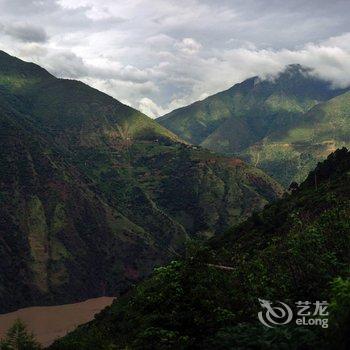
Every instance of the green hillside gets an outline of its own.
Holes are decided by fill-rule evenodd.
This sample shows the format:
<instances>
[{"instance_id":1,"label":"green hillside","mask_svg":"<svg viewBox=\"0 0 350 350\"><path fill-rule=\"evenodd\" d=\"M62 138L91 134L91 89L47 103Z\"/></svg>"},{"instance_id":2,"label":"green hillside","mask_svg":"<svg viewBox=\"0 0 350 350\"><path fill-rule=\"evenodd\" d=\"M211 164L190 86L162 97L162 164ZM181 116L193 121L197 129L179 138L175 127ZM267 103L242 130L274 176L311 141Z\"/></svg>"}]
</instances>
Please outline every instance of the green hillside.
<instances>
[{"instance_id":1,"label":"green hillside","mask_svg":"<svg viewBox=\"0 0 350 350\"><path fill-rule=\"evenodd\" d=\"M5 108L2 103L0 110L0 180L0 213L0 257L1 261L0 286L0 310L4 311L35 304L65 303L71 300L78 300L114 291L123 290L129 283L146 275L155 265L165 261L171 255L165 242L152 237L144 228L133 223L94 190L90 181L71 164L67 163L63 158L59 148L47 141L46 136L25 117ZM186 235L182 227L172 222L167 222L174 236L179 235L185 240Z\"/></svg>"},{"instance_id":2,"label":"green hillside","mask_svg":"<svg viewBox=\"0 0 350 350\"><path fill-rule=\"evenodd\" d=\"M304 183L283 198L222 235L214 238L204 245L189 245L185 259L174 261L167 266L157 269L151 277L120 298L96 317L94 321L80 327L51 346L51 350L92 349L275 349L349 349L350 306L349 302L350 288L349 272L350 256L350 152L344 149L334 152L310 174ZM319 326L297 326L292 318L289 324L267 328L258 321L258 312L262 310L258 299L283 302L294 308L296 301L329 301L328 328Z\"/></svg>"},{"instance_id":3,"label":"green hillside","mask_svg":"<svg viewBox=\"0 0 350 350\"><path fill-rule=\"evenodd\" d=\"M337 103L329 105L327 118L309 118L308 112L319 110L315 106L329 100L346 92L346 90L334 89L329 82L318 79L310 74L310 70L299 65L292 65L287 67L285 71L273 79L262 80L258 78L252 78L234 86L228 90L209 97L192 105L174 111L165 116L158 119L160 123L181 137L190 142L220 153L243 157L254 165L260 167L287 187L293 181L302 181L310 170L316 165L318 160L322 159L337 148L349 144L343 142L346 131L342 131L343 127L349 128L349 124L347 102L342 101L343 108ZM343 113L344 117L340 117L337 113ZM275 140L284 140L276 144ZM304 145L309 146L302 150ZM342 124L337 124L340 119ZM295 146L290 144L296 142Z\"/></svg>"},{"instance_id":4,"label":"green hillside","mask_svg":"<svg viewBox=\"0 0 350 350\"><path fill-rule=\"evenodd\" d=\"M264 170L282 183L286 185L292 181L302 182L305 179L309 170L313 168L316 163L324 159L337 148L346 147L350 146L350 93L346 92L325 102L318 104L308 112L300 117L299 123L282 134L277 132L249 147L241 153L242 157L256 166Z\"/></svg>"},{"instance_id":5,"label":"green hillside","mask_svg":"<svg viewBox=\"0 0 350 350\"><path fill-rule=\"evenodd\" d=\"M105 294L116 295L151 272L156 265L163 264L183 251L185 243L189 238L211 236L242 220L282 194L281 186L261 171L236 159L220 156L200 148L187 145L171 132L143 114L80 82L55 78L43 69L0 52L0 197L2 214L0 224L0 254L4 268L0 273L0 312L35 304L65 303Z\"/></svg>"}]
</instances>

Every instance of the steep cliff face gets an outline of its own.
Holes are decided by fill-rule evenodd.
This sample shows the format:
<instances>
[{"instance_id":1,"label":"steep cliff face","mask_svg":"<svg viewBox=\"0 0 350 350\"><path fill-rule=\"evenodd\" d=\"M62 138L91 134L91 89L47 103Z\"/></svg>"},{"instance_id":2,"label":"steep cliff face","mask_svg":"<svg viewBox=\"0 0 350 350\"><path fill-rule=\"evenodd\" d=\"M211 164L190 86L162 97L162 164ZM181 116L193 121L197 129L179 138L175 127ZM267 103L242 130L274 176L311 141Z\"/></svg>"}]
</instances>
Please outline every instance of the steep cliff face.
<instances>
[{"instance_id":1,"label":"steep cliff face","mask_svg":"<svg viewBox=\"0 0 350 350\"><path fill-rule=\"evenodd\" d=\"M154 266L165 262L181 252L187 239L193 236L210 236L247 216L282 194L280 186L262 172L237 160L218 156L207 151L187 145L172 133L141 113L80 82L57 79L36 65L24 62L0 52L0 165L1 236L0 251L5 260L0 276L0 310L5 311L22 306L43 303L68 302L105 293L115 294L151 272ZM229 220L225 213L232 213Z\"/></svg>"},{"instance_id":2,"label":"steep cliff face","mask_svg":"<svg viewBox=\"0 0 350 350\"><path fill-rule=\"evenodd\" d=\"M53 303L62 303L109 293L116 294L129 283L140 279L150 272L155 264L162 262L172 255L167 249L168 245L163 240L159 240L163 247L162 249L153 237L141 227L133 223L115 208L111 206L97 193L90 189L91 183L73 166L67 163L52 145L48 144L37 129L35 135L30 124L26 124L24 119L11 113L5 113L2 108L0 112L1 149L0 154L1 201L0 242L1 267L0 280L1 288L0 309L4 311L27 305ZM178 225L169 223L168 227L184 239L185 233ZM180 243L174 247L179 249Z\"/></svg>"}]
</instances>

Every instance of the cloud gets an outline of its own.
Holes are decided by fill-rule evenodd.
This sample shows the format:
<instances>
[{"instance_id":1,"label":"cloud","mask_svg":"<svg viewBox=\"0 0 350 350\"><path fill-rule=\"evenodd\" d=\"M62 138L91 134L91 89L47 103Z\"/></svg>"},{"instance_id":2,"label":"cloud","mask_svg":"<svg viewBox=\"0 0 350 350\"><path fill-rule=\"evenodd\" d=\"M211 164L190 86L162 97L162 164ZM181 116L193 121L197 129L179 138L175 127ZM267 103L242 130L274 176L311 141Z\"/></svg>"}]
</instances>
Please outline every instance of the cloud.
<instances>
[{"instance_id":1,"label":"cloud","mask_svg":"<svg viewBox=\"0 0 350 350\"><path fill-rule=\"evenodd\" d=\"M177 48L184 53L188 54L192 54L196 53L201 49L202 45L194 39L192 38L184 38L179 42L175 44L176 49Z\"/></svg>"},{"instance_id":2,"label":"cloud","mask_svg":"<svg viewBox=\"0 0 350 350\"><path fill-rule=\"evenodd\" d=\"M139 102L138 109L144 113L152 118L155 118L165 114L165 110L161 107L156 104L155 102L150 99L145 97L146 98L142 98Z\"/></svg>"},{"instance_id":3,"label":"cloud","mask_svg":"<svg viewBox=\"0 0 350 350\"><path fill-rule=\"evenodd\" d=\"M47 41L48 37L44 28L34 25L27 23L16 23L14 24L0 24L0 31L13 38L23 42L43 43Z\"/></svg>"},{"instance_id":4,"label":"cloud","mask_svg":"<svg viewBox=\"0 0 350 350\"><path fill-rule=\"evenodd\" d=\"M0 3L0 9L2 14L8 15L22 16L41 15L50 13L59 9L59 7L55 0L47 0L43 1L33 0L2 0Z\"/></svg>"},{"instance_id":5,"label":"cloud","mask_svg":"<svg viewBox=\"0 0 350 350\"><path fill-rule=\"evenodd\" d=\"M323 0L289 0L283 2L279 0L123 0L75 0L0 0L0 48L23 59L36 62L58 76L79 79L152 116L156 116L225 89L251 76L275 74L287 64L300 63L314 69L314 74L332 81L335 86L350 85L350 32L348 24L350 17L350 2L342 0L327 1Z\"/></svg>"},{"instance_id":6,"label":"cloud","mask_svg":"<svg viewBox=\"0 0 350 350\"><path fill-rule=\"evenodd\" d=\"M146 37L145 43L153 47L160 48L168 48L172 45L174 44L175 40L169 36L161 33L147 38Z\"/></svg>"}]
</instances>

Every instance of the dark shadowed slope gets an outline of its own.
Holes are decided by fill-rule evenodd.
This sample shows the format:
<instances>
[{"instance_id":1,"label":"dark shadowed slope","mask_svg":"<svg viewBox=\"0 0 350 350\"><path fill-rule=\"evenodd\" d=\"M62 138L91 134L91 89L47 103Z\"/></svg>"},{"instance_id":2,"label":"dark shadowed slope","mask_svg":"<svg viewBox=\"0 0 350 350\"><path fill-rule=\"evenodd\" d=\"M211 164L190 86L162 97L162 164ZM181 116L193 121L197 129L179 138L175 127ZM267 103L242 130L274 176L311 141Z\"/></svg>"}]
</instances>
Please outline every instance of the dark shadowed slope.
<instances>
[{"instance_id":1,"label":"dark shadowed slope","mask_svg":"<svg viewBox=\"0 0 350 350\"><path fill-rule=\"evenodd\" d=\"M129 282L144 274L158 262L162 261L169 253L162 253L155 246L154 240L145 230L131 222L94 191L91 183L87 178L64 160L62 155L53 144L48 144L44 135L22 116L6 111L0 108L0 128L1 142L0 161L1 165L0 172L1 183L0 198L1 203L0 240L1 269L0 278L1 291L0 306L2 311L39 303L56 303L102 295L108 291L115 293ZM118 266L117 274L112 276Z\"/></svg>"},{"instance_id":2,"label":"dark shadowed slope","mask_svg":"<svg viewBox=\"0 0 350 350\"><path fill-rule=\"evenodd\" d=\"M80 82L55 78L40 67L19 60L0 51L0 199L1 203L0 240L1 269L0 278L0 311L36 304L64 303L105 294L115 295L151 272L154 266L165 262L182 251L186 240L193 236L210 236L241 220L282 194L280 186L261 171L238 160L220 156L184 144L174 134L141 113Z\"/></svg>"},{"instance_id":3,"label":"dark shadowed slope","mask_svg":"<svg viewBox=\"0 0 350 350\"><path fill-rule=\"evenodd\" d=\"M96 320L79 328L52 346L52 350L92 349L96 350L109 348L122 349L282 349L349 349L348 331L350 322L349 294L350 290L349 274L350 254L350 152L343 148L331 154L326 161L318 165L301 186L285 197L221 236L213 238L207 245L195 246L188 250L186 259L174 261L168 266L159 269L150 277L97 316ZM296 301L326 301L330 303L328 329L320 326L296 326L293 320L290 324L268 328L259 323L257 315L261 309L259 299L285 302L294 310ZM286 319L274 319L280 322Z\"/></svg>"}]
</instances>

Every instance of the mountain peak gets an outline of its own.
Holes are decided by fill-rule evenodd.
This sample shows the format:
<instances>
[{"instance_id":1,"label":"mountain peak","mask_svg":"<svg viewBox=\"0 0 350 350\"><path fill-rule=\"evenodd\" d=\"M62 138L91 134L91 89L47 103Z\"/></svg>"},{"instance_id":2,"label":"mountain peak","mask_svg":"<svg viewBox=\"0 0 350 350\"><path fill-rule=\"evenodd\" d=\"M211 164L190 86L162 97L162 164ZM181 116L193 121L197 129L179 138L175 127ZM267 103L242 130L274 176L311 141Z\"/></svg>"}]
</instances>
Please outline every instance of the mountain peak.
<instances>
[{"instance_id":1,"label":"mountain peak","mask_svg":"<svg viewBox=\"0 0 350 350\"><path fill-rule=\"evenodd\" d=\"M154 267L173 258L184 249L184 245L189 237L206 237L222 231L240 221L282 194L281 186L259 170L242 162L219 156L205 150L182 143L176 136L153 120L107 95L80 82L62 79L33 79L27 72L39 68L1 53L0 64L0 257L2 272L0 283L0 312L45 302L65 303L104 294L118 295L131 284L153 271ZM20 293L26 289L25 297ZM223 217L222 212L231 214Z\"/></svg>"},{"instance_id":2,"label":"mountain peak","mask_svg":"<svg viewBox=\"0 0 350 350\"><path fill-rule=\"evenodd\" d=\"M287 186L292 181L300 181L304 179L311 168L315 166L318 160L326 156L337 147L348 145L348 139L346 130L348 123L348 96L344 93L350 89L335 89L330 82L322 79L315 75L312 69L299 64L291 64L277 74L268 76L264 79L256 77L250 78L191 106L176 110L168 114L167 117L159 120L161 124L189 142L200 145L213 151L230 155L240 154L244 159L261 168ZM311 114L305 115L309 110ZM333 118L328 117L333 113ZM314 139L317 134L318 140Z\"/></svg>"},{"instance_id":3,"label":"mountain peak","mask_svg":"<svg viewBox=\"0 0 350 350\"><path fill-rule=\"evenodd\" d=\"M295 64L290 64L286 66L284 71L286 72L295 73L303 73L312 71L313 70L309 67L304 66L298 63L293 63Z\"/></svg>"},{"instance_id":4,"label":"mountain peak","mask_svg":"<svg viewBox=\"0 0 350 350\"><path fill-rule=\"evenodd\" d=\"M296 80L300 80L298 81L303 82L307 79L317 80L321 81L322 80L316 77L316 76L311 73L313 73L313 69L309 67L303 66L300 64L292 64L285 66L285 68L276 75L272 75L274 81L275 80L285 80L290 81L291 79Z\"/></svg>"},{"instance_id":5,"label":"mountain peak","mask_svg":"<svg viewBox=\"0 0 350 350\"><path fill-rule=\"evenodd\" d=\"M167 139L179 141L179 138L147 116L136 110L123 104L114 98L95 89L79 81L68 79L58 79L43 68L36 64L24 61L8 54L0 50L0 88L7 92L26 96L26 101L32 104L32 115L36 121L48 125L60 141L77 140L81 142L102 142L106 138L114 143L115 135L128 132L128 137L147 139L159 139L163 137Z\"/></svg>"}]
</instances>

